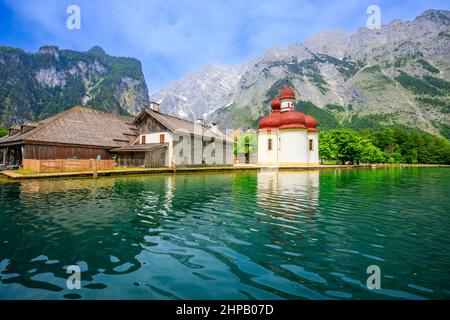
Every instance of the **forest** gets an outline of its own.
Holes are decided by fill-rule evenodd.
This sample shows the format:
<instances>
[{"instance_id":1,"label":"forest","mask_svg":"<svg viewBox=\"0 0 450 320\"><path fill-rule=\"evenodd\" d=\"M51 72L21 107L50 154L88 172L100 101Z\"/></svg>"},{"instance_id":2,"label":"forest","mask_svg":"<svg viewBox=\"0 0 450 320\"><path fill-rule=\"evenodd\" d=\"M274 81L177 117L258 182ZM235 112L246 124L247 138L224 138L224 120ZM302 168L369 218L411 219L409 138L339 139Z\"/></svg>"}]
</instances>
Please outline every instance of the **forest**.
<instances>
[{"instance_id":1,"label":"forest","mask_svg":"<svg viewBox=\"0 0 450 320\"><path fill-rule=\"evenodd\" d=\"M323 163L338 163L342 164L349 163L394 163L421 164L450 164L450 141L442 137L432 135L423 131L397 126L378 130L371 130L367 129L363 130L339 129L326 130L319 133L319 156ZM234 149L235 153L257 153L257 132L253 130L238 138Z\"/></svg>"},{"instance_id":2,"label":"forest","mask_svg":"<svg viewBox=\"0 0 450 320\"><path fill-rule=\"evenodd\" d=\"M450 143L447 139L429 134L422 131L401 127L391 127L376 131L368 130L356 131L348 129L337 129L321 132L319 139L319 152L321 160L335 160L341 163L404 163L415 164L419 163L426 164L450 164Z\"/></svg>"}]
</instances>

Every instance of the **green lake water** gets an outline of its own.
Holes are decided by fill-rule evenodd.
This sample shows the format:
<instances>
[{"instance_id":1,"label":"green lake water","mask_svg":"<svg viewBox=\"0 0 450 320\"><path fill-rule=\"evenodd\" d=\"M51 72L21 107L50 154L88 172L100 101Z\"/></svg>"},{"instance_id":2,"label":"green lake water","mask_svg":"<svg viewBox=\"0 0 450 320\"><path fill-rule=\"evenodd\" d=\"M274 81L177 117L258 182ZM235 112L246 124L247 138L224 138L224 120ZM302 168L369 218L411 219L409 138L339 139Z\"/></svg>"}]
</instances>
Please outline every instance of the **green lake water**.
<instances>
[{"instance_id":1,"label":"green lake water","mask_svg":"<svg viewBox=\"0 0 450 320\"><path fill-rule=\"evenodd\" d=\"M17 183L0 180L0 299L310 299L450 299L450 168L396 168L392 169L352 169L294 172L255 171L228 173L160 175L61 180L37 180ZM68 265L78 265L81 270L81 289L69 290L66 285ZM370 264L379 266L381 273L381 289L367 289L367 268Z\"/></svg>"}]
</instances>

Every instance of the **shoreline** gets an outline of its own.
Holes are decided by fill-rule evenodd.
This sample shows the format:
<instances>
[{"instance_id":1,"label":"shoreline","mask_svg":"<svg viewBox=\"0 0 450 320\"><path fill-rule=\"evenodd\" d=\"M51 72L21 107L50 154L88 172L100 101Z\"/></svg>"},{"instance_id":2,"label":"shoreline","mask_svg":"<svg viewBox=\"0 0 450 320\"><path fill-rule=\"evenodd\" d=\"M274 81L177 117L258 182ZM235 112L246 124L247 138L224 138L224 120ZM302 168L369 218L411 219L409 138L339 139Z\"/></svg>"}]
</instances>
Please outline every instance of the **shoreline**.
<instances>
[{"instance_id":1,"label":"shoreline","mask_svg":"<svg viewBox=\"0 0 450 320\"><path fill-rule=\"evenodd\" d=\"M131 168L111 170L103 170L97 171L97 176L110 176L133 175L146 175L166 173L170 173L174 174L179 173L210 172L230 172L243 171L266 170L295 171L338 169L381 168L391 168L430 167L439 167L450 168L450 165L440 164L361 164L357 165L328 165L308 166L286 167L270 167L254 165L246 165L198 167L161 168ZM17 181L24 180L58 178L93 178L95 171L69 172L41 173L31 174L22 174L15 172L15 170L0 171L0 173L9 180L15 180Z\"/></svg>"}]
</instances>

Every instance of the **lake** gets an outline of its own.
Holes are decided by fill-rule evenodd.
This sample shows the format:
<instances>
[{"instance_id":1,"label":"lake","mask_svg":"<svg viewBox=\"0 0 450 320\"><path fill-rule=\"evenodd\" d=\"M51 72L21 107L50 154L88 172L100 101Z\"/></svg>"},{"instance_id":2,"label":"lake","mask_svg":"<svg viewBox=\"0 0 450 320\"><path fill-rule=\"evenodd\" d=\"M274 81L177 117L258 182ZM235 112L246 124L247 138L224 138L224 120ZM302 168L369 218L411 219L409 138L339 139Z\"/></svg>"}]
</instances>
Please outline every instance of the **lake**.
<instances>
[{"instance_id":1,"label":"lake","mask_svg":"<svg viewBox=\"0 0 450 320\"><path fill-rule=\"evenodd\" d=\"M0 299L423 299L450 298L450 168L410 168L343 169L316 171L273 171L106 177L97 179L39 180L19 182L0 181ZM68 290L67 285L67 267L76 264L81 270L81 289ZM373 265L380 267L381 289L368 289L366 282L368 277L367 268Z\"/></svg>"}]
</instances>

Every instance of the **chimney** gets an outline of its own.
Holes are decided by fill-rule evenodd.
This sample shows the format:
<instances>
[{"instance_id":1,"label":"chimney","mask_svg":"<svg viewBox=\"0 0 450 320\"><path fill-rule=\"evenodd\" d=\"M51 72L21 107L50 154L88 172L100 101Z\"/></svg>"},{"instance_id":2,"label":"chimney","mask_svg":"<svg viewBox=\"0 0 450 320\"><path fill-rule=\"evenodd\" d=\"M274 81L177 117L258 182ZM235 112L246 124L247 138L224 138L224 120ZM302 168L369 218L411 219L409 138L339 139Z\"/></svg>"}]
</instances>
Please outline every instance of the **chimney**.
<instances>
[{"instance_id":1,"label":"chimney","mask_svg":"<svg viewBox=\"0 0 450 320\"><path fill-rule=\"evenodd\" d=\"M217 134L219 131L217 124L214 122L211 124L211 131L215 134Z\"/></svg>"},{"instance_id":2,"label":"chimney","mask_svg":"<svg viewBox=\"0 0 450 320\"><path fill-rule=\"evenodd\" d=\"M91 99L90 95L86 93L83 93L81 97L81 102L82 106L87 106L87 103L88 105L90 99Z\"/></svg>"},{"instance_id":3,"label":"chimney","mask_svg":"<svg viewBox=\"0 0 450 320\"><path fill-rule=\"evenodd\" d=\"M151 100L150 104L150 108L155 111L160 112L160 103L156 102L152 102Z\"/></svg>"}]
</instances>

